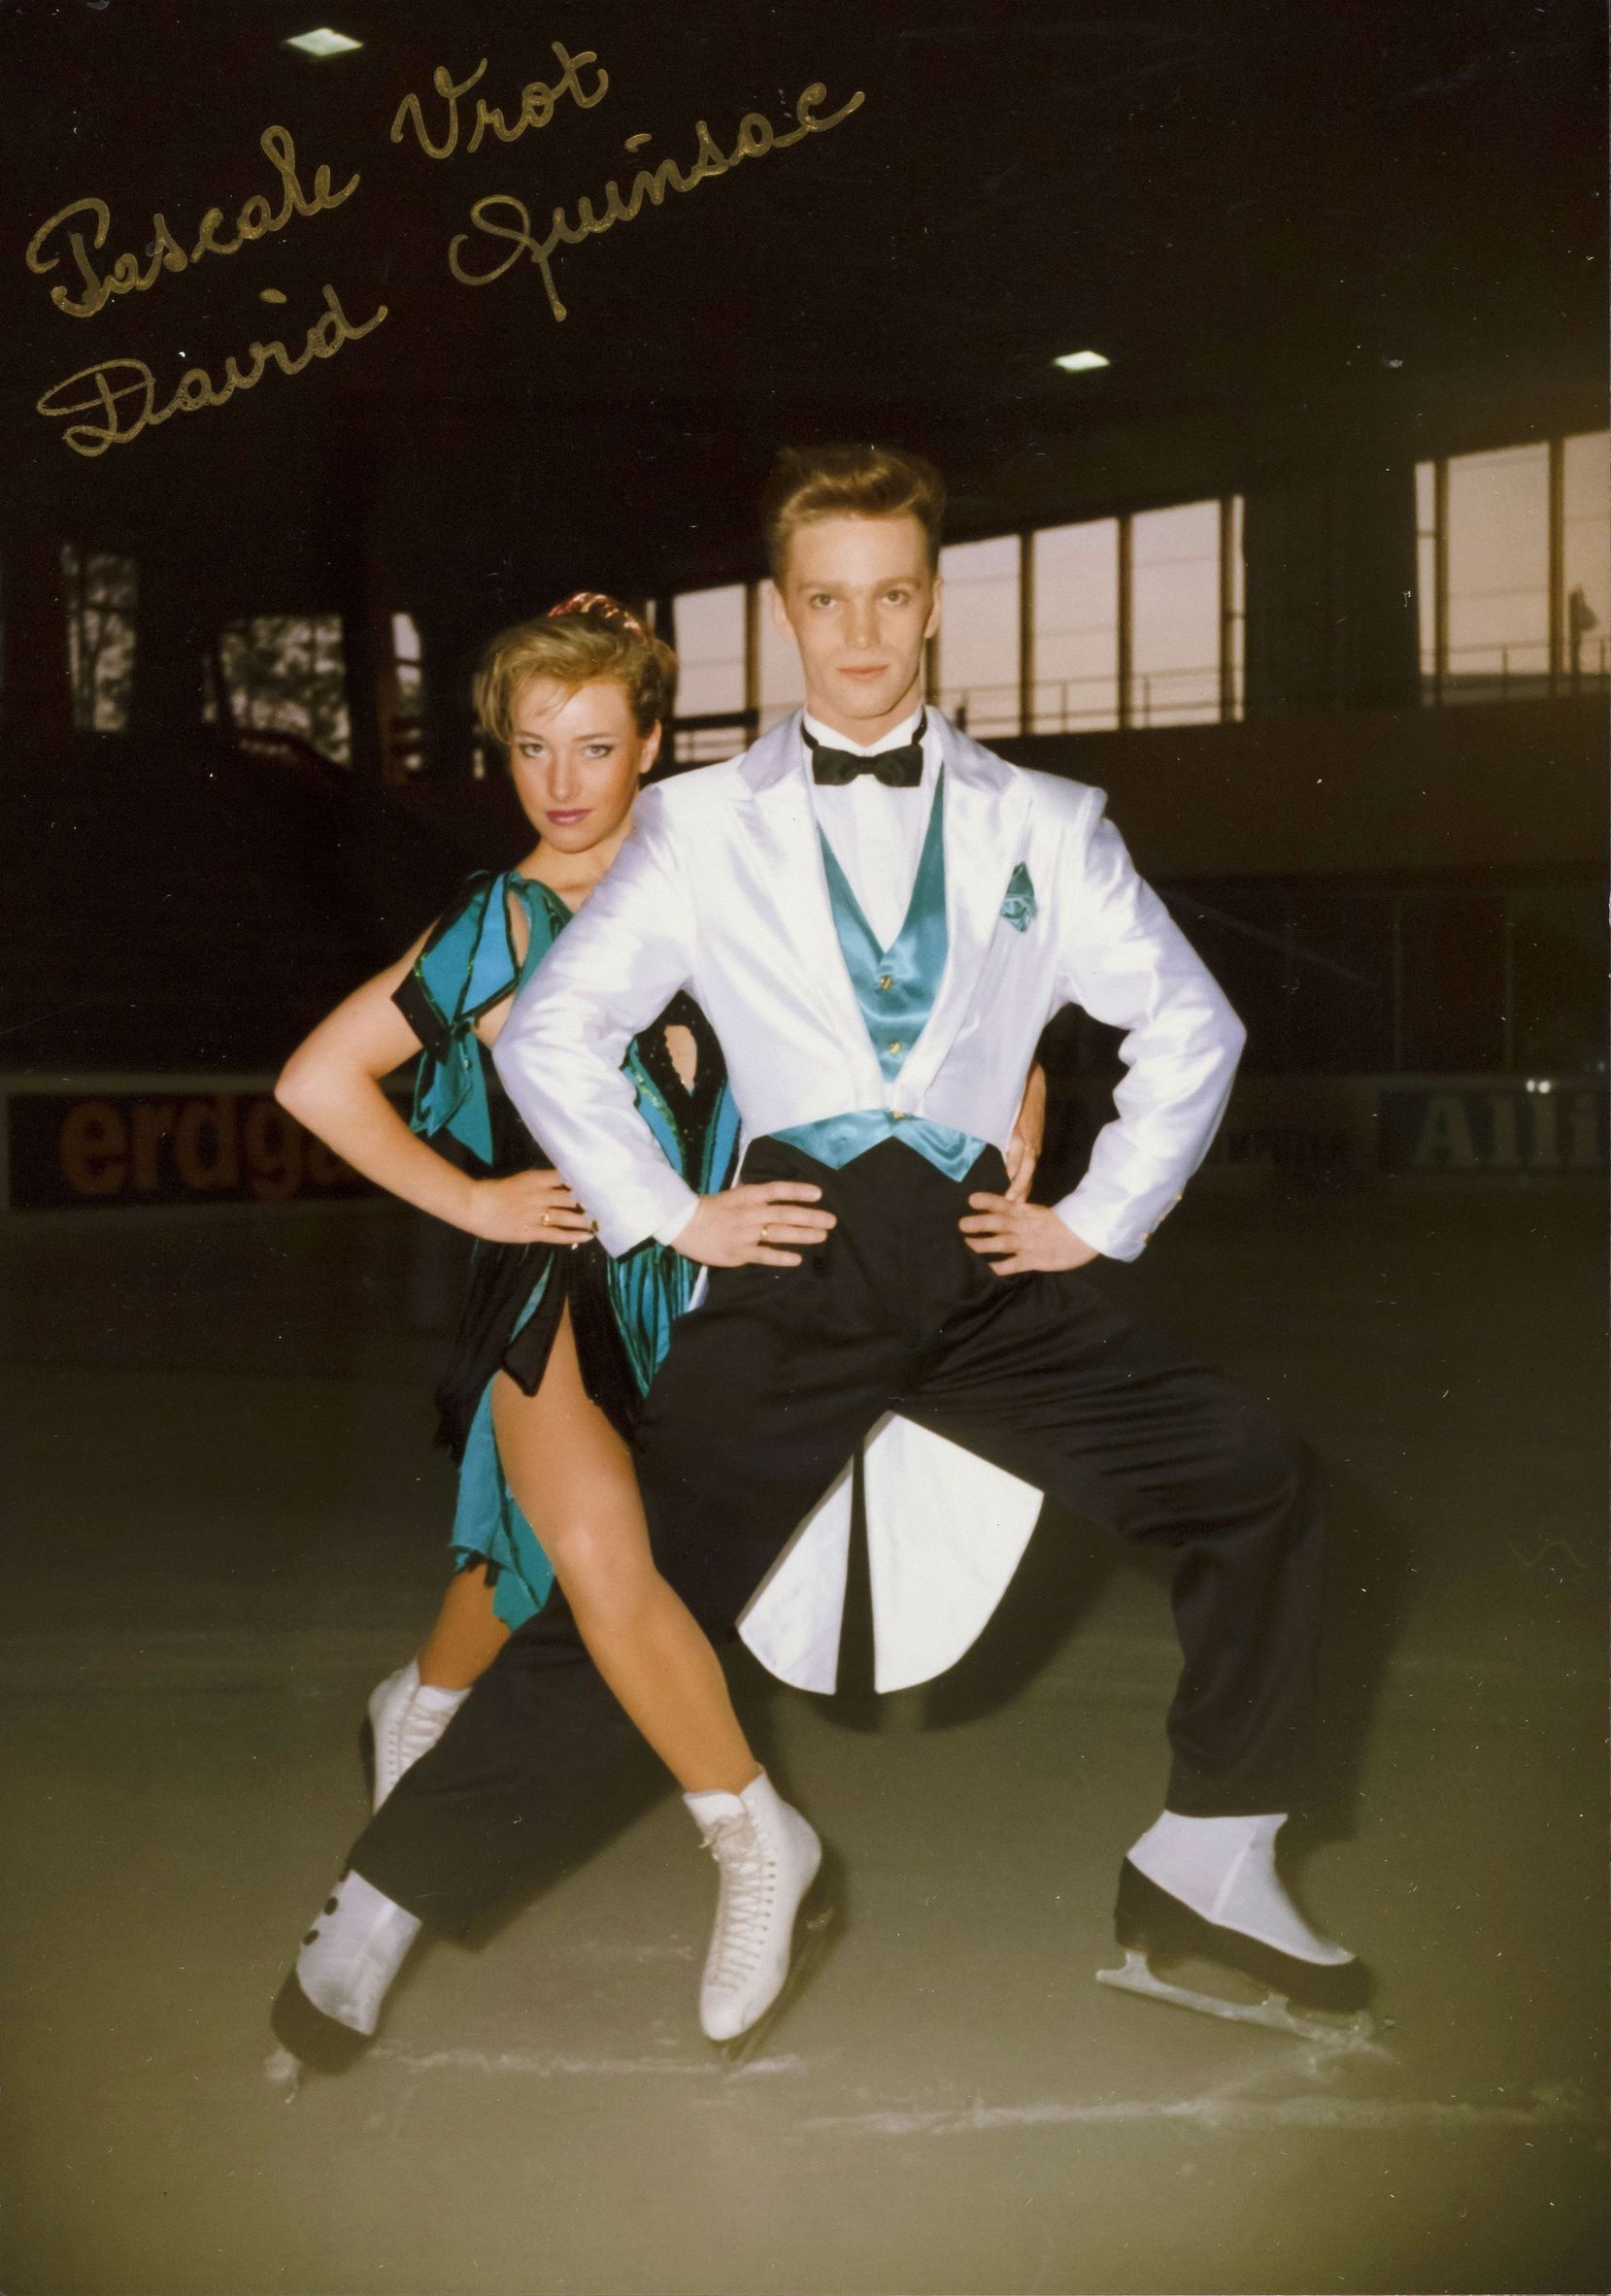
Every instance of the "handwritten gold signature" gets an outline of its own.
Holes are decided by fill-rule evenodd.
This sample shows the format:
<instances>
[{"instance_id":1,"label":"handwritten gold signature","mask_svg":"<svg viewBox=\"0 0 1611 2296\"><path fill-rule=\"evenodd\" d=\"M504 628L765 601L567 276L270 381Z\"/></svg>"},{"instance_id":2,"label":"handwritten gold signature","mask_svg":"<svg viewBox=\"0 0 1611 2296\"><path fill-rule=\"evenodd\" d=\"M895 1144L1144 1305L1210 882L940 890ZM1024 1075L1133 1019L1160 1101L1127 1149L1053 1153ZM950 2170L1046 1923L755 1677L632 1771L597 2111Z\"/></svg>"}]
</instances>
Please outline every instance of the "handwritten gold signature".
<instances>
[{"instance_id":1,"label":"handwritten gold signature","mask_svg":"<svg viewBox=\"0 0 1611 2296\"><path fill-rule=\"evenodd\" d=\"M554 320L567 316L554 279L553 258L561 246L576 246L730 169L836 127L865 102L859 90L831 114L822 114L827 88L814 81L794 103L792 129L781 133L761 112L745 113L730 150L720 146L703 118L696 122L694 158L685 167L672 157L638 168L624 196L614 178L605 186L601 209L587 196L577 199L573 216L556 204L540 237L524 203L510 193L489 194L471 206L472 226L511 250L480 272L465 263L470 233L455 236L447 251L450 273L465 286L488 285L525 256L539 269ZM72 317L93 317L114 296L141 292L209 255L232 255L245 245L343 204L359 185L357 173L334 190L328 165L316 169L311 193L300 183L293 139L285 127L269 126L258 143L282 181L279 207L257 192L242 203L229 237L220 207L208 208L187 250L157 211L146 267L132 251L118 255L104 271L95 262L111 231L111 210L99 197L72 201L38 229L26 250L27 268L41 277L56 270L62 257L55 234L63 233L81 282L76 289L59 282L50 288L51 303ZM218 407L256 384L271 368L288 377L376 330L389 316L385 304L360 322L349 318L333 286L323 285L324 309L307 329L298 354L278 339L252 342L244 364L227 354L218 383L201 364L192 364L161 404L155 373L142 360L117 356L84 367L49 389L35 403L39 415L63 422L63 444L91 459L180 415ZM571 54L557 40L550 45L562 70L555 83L528 82L513 118L480 97L465 150L475 152L488 130L505 145L548 123L564 98L587 111L602 100L611 83L602 65L589 88L580 75L598 60L593 50ZM411 93L397 107L389 132L395 144L411 126L421 149L432 160L450 157L459 147L460 104L487 72L486 58L461 82L438 66L432 83L447 109L438 136L428 134L420 100ZM624 139L627 151L636 153L654 138L643 132ZM261 300L284 305L280 290L264 288ZM88 236L74 221L88 217Z\"/></svg>"},{"instance_id":2,"label":"handwritten gold signature","mask_svg":"<svg viewBox=\"0 0 1611 2296\"><path fill-rule=\"evenodd\" d=\"M207 209L188 252L180 243L160 211L153 215L150 266L144 269L134 252L121 253L103 275L90 258L91 248L98 252L106 242L112 218L107 203L95 196L72 201L39 227L24 255L29 271L42 276L57 268L60 253L47 251L53 233L76 217L90 216L93 231L87 246L82 229L69 230L65 236L83 283L77 294L60 282L50 289L50 301L75 318L94 316L114 296L148 290L165 274L179 274L207 255L232 255L245 244L283 230L294 216L310 217L338 207L357 188L360 179L355 172L339 190L332 190L328 165L317 167L312 196L300 186L293 139L287 129L273 124L262 131L258 144L282 180L281 202L276 210L263 193L252 193L237 211L234 238L219 237L224 213L218 205Z\"/></svg>"},{"instance_id":3,"label":"handwritten gold signature","mask_svg":"<svg viewBox=\"0 0 1611 2296\"><path fill-rule=\"evenodd\" d=\"M488 128L506 145L516 142L528 131L548 126L560 100L567 95L584 111L592 109L609 90L609 74L600 66L592 92L585 91L579 77L582 67L598 62L596 51L585 50L573 57L558 40L550 45L562 69L558 81L551 84L535 79L522 87L520 110L512 121L478 96L474 128L464 148L469 154L478 150ZM390 125L390 142L402 143L405 125L412 125L420 149L433 160L450 158L458 148L459 126L458 102L479 83L488 66L485 56L465 80L454 83L446 66L438 66L433 75L433 87L448 107L443 135L436 141L426 131L420 96L411 92L401 100Z\"/></svg>"},{"instance_id":4,"label":"handwritten gold signature","mask_svg":"<svg viewBox=\"0 0 1611 2296\"><path fill-rule=\"evenodd\" d=\"M224 405L237 391L252 388L271 366L288 377L298 374L313 360L333 357L344 344L369 334L389 316L384 304L367 320L353 323L347 316L332 285L323 286L326 310L307 330L301 354L293 356L283 341L252 342L244 370L231 353L224 358L222 384L216 384L203 367L191 365L165 405L156 406L157 382L150 366L134 358L111 358L82 370L49 389L36 403L36 412L55 419L96 413L97 423L69 421L61 436L71 450L93 459L115 445L126 444L175 415ZM261 290L264 301L285 302L278 289ZM80 397L67 396L81 385L88 386Z\"/></svg>"},{"instance_id":5,"label":"handwritten gold signature","mask_svg":"<svg viewBox=\"0 0 1611 2296\"><path fill-rule=\"evenodd\" d=\"M524 255L540 272L554 317L561 322L567 315L553 276L552 259L560 246L575 246L638 216L646 203L658 208L671 190L683 194L743 163L800 143L808 136L831 130L863 104L865 91L857 91L833 114L823 116L817 110L826 97L825 84L814 82L803 90L794 107L795 128L780 134L762 113L744 114L734 145L725 152L715 141L704 118L695 123L696 156L686 170L673 157L638 171L624 199L614 178L605 186L602 214L586 195L577 201L574 221L560 205L553 208L547 235L537 238L526 204L511 193L493 193L475 202L470 211L472 224L487 237L511 243L510 251L486 271L467 270L461 250L469 245L469 233L457 235L450 245L448 260L453 277L467 286L486 286L503 276ZM625 139L625 150L635 152L654 139L646 132Z\"/></svg>"}]
</instances>

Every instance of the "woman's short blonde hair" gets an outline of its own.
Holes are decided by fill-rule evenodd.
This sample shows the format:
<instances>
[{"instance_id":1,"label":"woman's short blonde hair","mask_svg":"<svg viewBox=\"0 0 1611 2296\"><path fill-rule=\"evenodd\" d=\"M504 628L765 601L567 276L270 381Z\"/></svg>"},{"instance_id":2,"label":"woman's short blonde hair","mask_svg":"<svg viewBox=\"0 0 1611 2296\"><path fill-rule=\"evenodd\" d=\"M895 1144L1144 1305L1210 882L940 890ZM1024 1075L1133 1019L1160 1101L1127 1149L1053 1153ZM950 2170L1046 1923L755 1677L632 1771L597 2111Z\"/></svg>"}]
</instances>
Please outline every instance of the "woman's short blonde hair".
<instances>
[{"instance_id":1,"label":"woman's short blonde hair","mask_svg":"<svg viewBox=\"0 0 1611 2296\"><path fill-rule=\"evenodd\" d=\"M602 593L578 592L537 618L516 625L490 641L474 682L474 702L480 725L491 739L506 748L512 743L514 711L520 690L534 680L551 680L568 688L605 678L619 683L626 693L640 735L669 718L675 694L678 662L671 649L654 636L628 609Z\"/></svg>"}]
</instances>

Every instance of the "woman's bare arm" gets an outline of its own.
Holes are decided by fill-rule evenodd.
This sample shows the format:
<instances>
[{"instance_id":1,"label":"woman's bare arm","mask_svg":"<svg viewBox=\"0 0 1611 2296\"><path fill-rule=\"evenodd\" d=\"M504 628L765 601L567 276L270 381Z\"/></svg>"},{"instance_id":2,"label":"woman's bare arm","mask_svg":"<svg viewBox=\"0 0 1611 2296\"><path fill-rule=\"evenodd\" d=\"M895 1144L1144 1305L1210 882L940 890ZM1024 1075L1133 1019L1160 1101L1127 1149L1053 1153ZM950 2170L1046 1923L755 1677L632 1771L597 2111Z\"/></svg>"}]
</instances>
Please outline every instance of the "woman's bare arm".
<instances>
[{"instance_id":1,"label":"woman's bare arm","mask_svg":"<svg viewBox=\"0 0 1611 2296\"><path fill-rule=\"evenodd\" d=\"M361 985L319 1023L289 1057L276 1084L276 1101L361 1174L395 1196L471 1234L500 1242L578 1242L589 1232L589 1224L557 1173L537 1170L502 1180L478 1180L461 1171L410 1129L380 1081L420 1051L420 1040L391 998L414 966L427 936L423 935L404 956ZM483 1020L479 1032L490 1042L507 1009L507 1001Z\"/></svg>"}]
</instances>

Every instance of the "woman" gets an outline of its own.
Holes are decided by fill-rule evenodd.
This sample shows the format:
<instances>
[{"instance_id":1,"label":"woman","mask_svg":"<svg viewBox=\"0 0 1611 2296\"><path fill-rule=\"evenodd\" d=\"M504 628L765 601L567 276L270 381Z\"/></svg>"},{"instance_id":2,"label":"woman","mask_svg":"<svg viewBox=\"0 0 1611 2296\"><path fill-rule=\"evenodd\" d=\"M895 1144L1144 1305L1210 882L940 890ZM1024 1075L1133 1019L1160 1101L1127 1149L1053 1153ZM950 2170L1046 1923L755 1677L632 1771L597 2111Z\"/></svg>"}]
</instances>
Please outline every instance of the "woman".
<instances>
[{"instance_id":1,"label":"woman","mask_svg":"<svg viewBox=\"0 0 1611 2296\"><path fill-rule=\"evenodd\" d=\"M487 1057L518 989L612 864L628 830L635 794L658 755L676 660L623 607L585 592L493 642L475 685L485 731L507 749L516 793L539 840L516 870L471 878L451 911L397 962L348 997L294 1052L277 1086L280 1103L378 1185L477 1237L468 1300L439 1396L442 1437L460 1462L453 1546L458 1569L420 1656L378 1687L370 1702L376 1807L437 1738L510 1633L540 1611L556 1576L591 1655L618 1700L693 1801L768 1789L732 1710L722 1666L702 1630L654 1568L627 1448L641 1402L699 1270L654 1241L613 1261L595 1241L587 1213L521 1126ZM739 1129L716 1040L696 1007L682 994L627 1053L639 1110L676 1169L702 1195L724 1187ZM828 1223L797 1183L770 1182L748 1192L766 1197L770 1256L790 1265ZM380 1080L420 1055L412 1124L398 1115ZM1014 1136L1013 1186L1025 1193L1034 1158L1026 1139ZM1036 1071L1019 1123L1038 1130L1041 1081Z\"/></svg>"},{"instance_id":2,"label":"woman","mask_svg":"<svg viewBox=\"0 0 1611 2296\"><path fill-rule=\"evenodd\" d=\"M626 1448L635 1410L697 1272L691 1263L654 1244L613 1263L592 1239L587 1215L519 1122L487 1057L518 987L608 869L625 835L637 787L655 760L672 686L675 657L614 602L585 595L493 642L477 681L477 709L486 731L507 748L516 792L540 840L516 870L471 878L452 909L401 960L352 994L294 1052L277 1087L281 1103L369 1179L478 1238L469 1297L439 1397L442 1437L461 1462L453 1544L460 1565L420 1658L380 1686L371 1701L376 1805L437 1736L510 1631L541 1608L556 1572L610 1685L683 1784L740 1790L756 1775L707 1640L652 1568ZM724 1182L737 1130L715 1042L694 1006L682 997L628 1058L641 1108L689 1183L709 1192ZM379 1080L421 1054L411 1129Z\"/></svg>"}]
</instances>

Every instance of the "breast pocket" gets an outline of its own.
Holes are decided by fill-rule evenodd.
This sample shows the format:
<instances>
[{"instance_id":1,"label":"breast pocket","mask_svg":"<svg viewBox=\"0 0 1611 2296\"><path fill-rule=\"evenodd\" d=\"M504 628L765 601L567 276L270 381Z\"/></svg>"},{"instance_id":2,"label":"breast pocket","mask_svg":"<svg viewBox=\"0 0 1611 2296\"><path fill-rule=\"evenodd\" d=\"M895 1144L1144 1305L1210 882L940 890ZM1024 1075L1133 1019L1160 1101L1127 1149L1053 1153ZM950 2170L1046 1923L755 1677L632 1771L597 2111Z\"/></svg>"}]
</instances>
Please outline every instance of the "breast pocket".
<instances>
[{"instance_id":1,"label":"breast pocket","mask_svg":"<svg viewBox=\"0 0 1611 2296\"><path fill-rule=\"evenodd\" d=\"M1022 933L1004 917L997 917L970 1002L971 1010L960 1035L966 1035L999 1017L1002 1000L1009 1000L1015 1009L1020 998L1031 1002L1043 997L1050 959L1047 942L1034 921Z\"/></svg>"}]
</instances>

